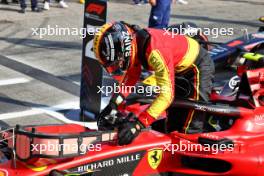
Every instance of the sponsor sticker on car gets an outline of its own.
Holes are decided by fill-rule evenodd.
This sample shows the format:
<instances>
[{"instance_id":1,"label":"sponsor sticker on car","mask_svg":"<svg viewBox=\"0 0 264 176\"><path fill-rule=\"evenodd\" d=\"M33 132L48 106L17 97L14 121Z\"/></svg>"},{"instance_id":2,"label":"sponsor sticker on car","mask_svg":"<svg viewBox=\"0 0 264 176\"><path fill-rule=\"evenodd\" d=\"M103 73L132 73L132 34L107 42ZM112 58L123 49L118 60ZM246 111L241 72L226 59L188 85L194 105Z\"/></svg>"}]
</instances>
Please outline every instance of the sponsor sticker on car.
<instances>
[{"instance_id":1,"label":"sponsor sticker on car","mask_svg":"<svg viewBox=\"0 0 264 176\"><path fill-rule=\"evenodd\" d=\"M143 157L145 153L145 151L140 151L132 153L131 153L114 157L96 161L94 162L83 164L73 168L67 169L67 172L84 175L88 175L92 173L97 173L94 175L106 175L111 176L122 175L133 175L133 173Z\"/></svg>"}]
</instances>

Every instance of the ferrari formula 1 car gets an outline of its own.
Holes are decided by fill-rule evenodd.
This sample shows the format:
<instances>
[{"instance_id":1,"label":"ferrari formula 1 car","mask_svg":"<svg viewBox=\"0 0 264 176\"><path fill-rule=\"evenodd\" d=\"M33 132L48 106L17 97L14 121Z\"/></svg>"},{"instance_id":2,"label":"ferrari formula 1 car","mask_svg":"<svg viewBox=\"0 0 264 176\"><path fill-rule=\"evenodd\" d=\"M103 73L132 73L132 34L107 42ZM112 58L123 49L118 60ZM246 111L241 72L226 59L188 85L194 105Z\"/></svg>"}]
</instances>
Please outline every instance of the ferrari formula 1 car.
<instances>
[{"instance_id":1,"label":"ferrari formula 1 car","mask_svg":"<svg viewBox=\"0 0 264 176\"><path fill-rule=\"evenodd\" d=\"M8 176L23 175L102 175L124 176L131 175L171 175L175 174L204 175L251 175L262 176L264 172L264 142L264 68L241 72L241 83L235 96L225 97L215 93L212 94L212 103L197 102L190 100L179 99L173 103L173 106L182 108L188 110L192 109L204 113L209 117L213 117L219 120L213 120L210 124L215 127L214 130L209 130L199 134L185 134L175 131L170 133L166 133L156 128L143 130L140 134L130 145L118 146L116 140L116 134L115 130L109 131L98 131L90 130L81 126L72 124L44 126L17 126L13 129L9 129L2 124L2 135L0 154L1 161L0 168L0 175ZM153 100L144 98L142 99L137 97L128 100L129 104L124 111L131 112L137 114L145 108ZM225 121L224 126L218 122Z\"/></svg>"}]
</instances>

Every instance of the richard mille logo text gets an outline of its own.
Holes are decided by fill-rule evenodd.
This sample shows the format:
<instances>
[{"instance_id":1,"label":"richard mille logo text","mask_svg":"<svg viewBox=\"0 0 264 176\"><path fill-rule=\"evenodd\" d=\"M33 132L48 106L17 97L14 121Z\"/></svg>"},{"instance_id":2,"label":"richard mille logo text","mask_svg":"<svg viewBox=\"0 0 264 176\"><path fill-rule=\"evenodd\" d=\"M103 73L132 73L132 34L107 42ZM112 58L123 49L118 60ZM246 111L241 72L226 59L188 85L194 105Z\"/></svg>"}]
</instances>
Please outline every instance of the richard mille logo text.
<instances>
[{"instance_id":1,"label":"richard mille logo text","mask_svg":"<svg viewBox=\"0 0 264 176\"><path fill-rule=\"evenodd\" d=\"M89 170L91 171L95 170L99 170L106 167L110 167L116 164L121 164L130 162L140 160L140 154L134 154L136 155L131 155L120 157L115 159L111 159L103 161L98 161L100 162L93 163L78 167L78 172L81 172Z\"/></svg>"}]
</instances>

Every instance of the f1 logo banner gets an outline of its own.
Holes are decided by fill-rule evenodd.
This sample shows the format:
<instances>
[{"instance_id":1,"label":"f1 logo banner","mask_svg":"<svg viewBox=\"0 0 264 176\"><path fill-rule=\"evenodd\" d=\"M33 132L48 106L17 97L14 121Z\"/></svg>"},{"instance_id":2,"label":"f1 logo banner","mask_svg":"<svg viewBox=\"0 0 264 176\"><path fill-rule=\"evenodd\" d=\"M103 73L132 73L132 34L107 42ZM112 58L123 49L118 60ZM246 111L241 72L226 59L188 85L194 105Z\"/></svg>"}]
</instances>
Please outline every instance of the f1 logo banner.
<instances>
[{"instance_id":1,"label":"f1 logo banner","mask_svg":"<svg viewBox=\"0 0 264 176\"><path fill-rule=\"evenodd\" d=\"M87 36L83 39L82 60L81 82L80 103L80 107L82 112L87 111L96 114L100 112L101 102L101 94L99 94L97 90L98 86L102 86L103 76L103 71L99 63L96 59L92 50L93 44L94 33L98 31L99 27L106 23L107 7L107 0L86 0L84 11L84 27L87 31ZM94 31L92 34L91 31Z\"/></svg>"}]
</instances>

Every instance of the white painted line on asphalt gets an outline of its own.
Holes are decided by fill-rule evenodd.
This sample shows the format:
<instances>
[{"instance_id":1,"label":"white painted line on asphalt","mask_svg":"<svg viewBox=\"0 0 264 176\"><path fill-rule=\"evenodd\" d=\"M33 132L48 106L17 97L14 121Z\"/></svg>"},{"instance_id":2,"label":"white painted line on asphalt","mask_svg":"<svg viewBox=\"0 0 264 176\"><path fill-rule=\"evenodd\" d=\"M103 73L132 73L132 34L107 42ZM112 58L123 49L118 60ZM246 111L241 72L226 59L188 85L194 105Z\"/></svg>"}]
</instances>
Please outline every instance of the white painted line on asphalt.
<instances>
[{"instance_id":1,"label":"white painted line on asphalt","mask_svg":"<svg viewBox=\"0 0 264 176\"><path fill-rule=\"evenodd\" d=\"M8 113L0 114L0 120L12 119L21 117L25 117L28 116L42 114L40 113L43 113L38 110L31 109L31 110L22 111L18 112L14 112Z\"/></svg>"},{"instance_id":2,"label":"white painted line on asphalt","mask_svg":"<svg viewBox=\"0 0 264 176\"><path fill-rule=\"evenodd\" d=\"M67 118L62 114L55 111L53 111L45 109L41 109L39 110L44 112L43 113L49 114L51 116L65 123L69 123L76 124L87 127L87 128L96 130L98 129L97 124L97 122L80 122L71 120Z\"/></svg>"},{"instance_id":3,"label":"white painted line on asphalt","mask_svg":"<svg viewBox=\"0 0 264 176\"><path fill-rule=\"evenodd\" d=\"M78 81L73 81L74 84L76 84L80 86L82 84Z\"/></svg>"},{"instance_id":4,"label":"white painted line on asphalt","mask_svg":"<svg viewBox=\"0 0 264 176\"><path fill-rule=\"evenodd\" d=\"M26 83L30 81L29 79L23 78L14 78L12 79L0 80L0 86L11 85L15 84Z\"/></svg>"},{"instance_id":5,"label":"white painted line on asphalt","mask_svg":"<svg viewBox=\"0 0 264 176\"><path fill-rule=\"evenodd\" d=\"M71 103L66 103L58 105L57 105L50 107L43 107L33 108L29 110L17 112L13 112L9 113L0 114L0 120L3 120L16 118L28 116L41 114L44 112L40 110L45 110L56 111L68 109L76 109L78 105L78 103L76 102L69 102Z\"/></svg>"},{"instance_id":6,"label":"white painted line on asphalt","mask_svg":"<svg viewBox=\"0 0 264 176\"><path fill-rule=\"evenodd\" d=\"M95 122L80 122L71 120L67 118L62 114L56 111L71 109L79 109L79 102L70 102L62 104L61 104L50 107L39 107L35 108L35 107L30 110L2 114L0 114L0 120L5 120L17 118L25 118L28 116L43 114L47 114L65 123L71 123L76 124L87 127L91 129L97 129L97 123Z\"/></svg>"},{"instance_id":7,"label":"white painted line on asphalt","mask_svg":"<svg viewBox=\"0 0 264 176\"><path fill-rule=\"evenodd\" d=\"M72 102L69 102L53 106L49 107L44 107L42 108L41 106L41 110L42 109L48 110L55 111L70 109L79 109L79 100L78 102L76 101ZM38 109L40 108L35 108Z\"/></svg>"}]
</instances>

